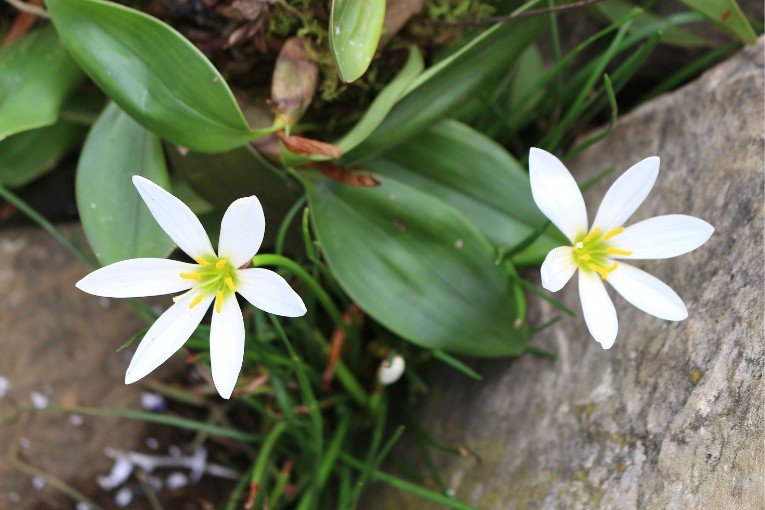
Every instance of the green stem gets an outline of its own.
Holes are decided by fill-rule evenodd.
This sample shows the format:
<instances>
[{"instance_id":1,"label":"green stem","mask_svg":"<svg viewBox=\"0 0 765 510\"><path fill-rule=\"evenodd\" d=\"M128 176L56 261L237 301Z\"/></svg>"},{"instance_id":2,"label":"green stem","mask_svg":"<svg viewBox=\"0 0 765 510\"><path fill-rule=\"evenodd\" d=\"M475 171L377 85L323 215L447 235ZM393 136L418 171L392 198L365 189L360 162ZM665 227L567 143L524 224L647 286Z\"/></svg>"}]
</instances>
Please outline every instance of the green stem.
<instances>
[{"instance_id":1,"label":"green stem","mask_svg":"<svg viewBox=\"0 0 765 510\"><path fill-rule=\"evenodd\" d=\"M265 472L269 458L273 449L281 435L283 434L287 426L286 422L283 421L276 424L266 437L251 474L251 486L259 488Z\"/></svg>"}]
</instances>

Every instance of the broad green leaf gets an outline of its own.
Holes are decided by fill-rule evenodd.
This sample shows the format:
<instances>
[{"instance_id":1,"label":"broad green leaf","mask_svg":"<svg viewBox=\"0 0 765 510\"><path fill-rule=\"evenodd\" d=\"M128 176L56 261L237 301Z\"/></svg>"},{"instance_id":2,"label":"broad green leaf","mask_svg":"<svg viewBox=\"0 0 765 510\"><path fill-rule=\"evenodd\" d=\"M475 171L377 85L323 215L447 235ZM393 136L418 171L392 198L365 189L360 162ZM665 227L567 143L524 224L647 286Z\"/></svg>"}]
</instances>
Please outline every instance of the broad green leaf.
<instances>
[{"instance_id":1,"label":"broad green leaf","mask_svg":"<svg viewBox=\"0 0 765 510\"><path fill-rule=\"evenodd\" d=\"M684 4L703 15L714 24L732 36L742 41L749 43L755 43L757 39L757 35L738 4L735 0L681 0Z\"/></svg>"},{"instance_id":2,"label":"broad green leaf","mask_svg":"<svg viewBox=\"0 0 765 510\"><path fill-rule=\"evenodd\" d=\"M84 80L84 75L60 43L53 28L44 28L33 32L0 49L0 140L15 133L50 125L56 122L63 100Z\"/></svg>"},{"instance_id":3,"label":"broad green leaf","mask_svg":"<svg viewBox=\"0 0 765 510\"><path fill-rule=\"evenodd\" d=\"M341 79L346 82L351 82L361 77L369 66L374 55L381 35L385 14L386 0L332 0L329 33L330 50Z\"/></svg>"},{"instance_id":4,"label":"broad green leaf","mask_svg":"<svg viewBox=\"0 0 765 510\"><path fill-rule=\"evenodd\" d=\"M544 95L544 91L536 85L543 79L545 71L544 60L541 52L536 45L531 45L519 57L510 87L507 103L508 110L511 114L506 122L513 130L521 127L520 120L531 114Z\"/></svg>"},{"instance_id":5,"label":"broad green leaf","mask_svg":"<svg viewBox=\"0 0 765 510\"><path fill-rule=\"evenodd\" d=\"M456 121L448 120L438 124L433 128L387 154L384 158L365 164L379 175L390 177L440 199L456 208L469 220L498 248L512 248L545 225L547 220L534 203L527 174L513 157L491 139L467 126ZM517 264L538 264L551 249L566 243L566 239L559 234L549 234L543 236L515 258Z\"/></svg>"},{"instance_id":6,"label":"broad green leaf","mask_svg":"<svg viewBox=\"0 0 765 510\"><path fill-rule=\"evenodd\" d=\"M104 110L90 130L79 160L76 177L76 197L78 210L85 234L97 258L104 265L130 258L145 257L166 257L175 245L158 225L133 186L132 176L141 175L167 189L169 181L160 140L133 120L115 104L111 103Z\"/></svg>"},{"instance_id":7,"label":"broad green leaf","mask_svg":"<svg viewBox=\"0 0 765 510\"><path fill-rule=\"evenodd\" d=\"M632 29L637 32L650 29L654 26L663 30L662 43L675 46L691 48L711 46L708 41L690 31L680 27L669 25L663 18L648 11L644 11L634 18ZM633 4L624 0L606 0L593 5L592 8L610 22L618 21L628 15L634 8Z\"/></svg>"},{"instance_id":8,"label":"broad green leaf","mask_svg":"<svg viewBox=\"0 0 765 510\"><path fill-rule=\"evenodd\" d=\"M267 236L274 236L285 214L302 193L299 185L266 160L249 145L225 153L213 155L196 153L189 153L184 156L174 147L168 147L171 165L189 184L194 191L220 211L224 211L237 198L250 195L256 195L264 207L267 225L266 232Z\"/></svg>"},{"instance_id":9,"label":"broad green leaf","mask_svg":"<svg viewBox=\"0 0 765 510\"><path fill-rule=\"evenodd\" d=\"M380 92L368 108L364 115L350 131L340 140L335 144L345 152L349 151L365 140L383 121L390 111L405 93L414 79L422 72L424 65L421 52L415 46L411 46L409 56L404 66L394 79Z\"/></svg>"},{"instance_id":10,"label":"broad green leaf","mask_svg":"<svg viewBox=\"0 0 765 510\"><path fill-rule=\"evenodd\" d=\"M495 262L495 251L484 236L454 208L440 200L387 176L378 176L382 185L375 187L345 186L318 173L304 172L301 176L307 190L312 219L318 240L329 265L341 286L362 309L389 329L409 340L425 347L476 356L500 356L520 353L526 344L526 328L516 319L524 304L518 302L510 281Z\"/></svg>"},{"instance_id":11,"label":"broad green leaf","mask_svg":"<svg viewBox=\"0 0 765 510\"><path fill-rule=\"evenodd\" d=\"M46 4L63 42L83 69L115 103L142 125L164 139L200 152L222 152L244 144L262 134L249 128L225 80L200 51L168 25L139 11L101 0L47 0Z\"/></svg>"},{"instance_id":12,"label":"broad green leaf","mask_svg":"<svg viewBox=\"0 0 765 510\"><path fill-rule=\"evenodd\" d=\"M347 154L346 162L354 163L377 156L389 149L412 138L416 134L427 129L443 117L451 115L455 108L479 92L485 83L492 82L512 65L518 57L534 40L546 22L541 16L499 24L483 32L454 54L428 69L412 82L406 96L397 103L385 119L365 141Z\"/></svg>"},{"instance_id":13,"label":"broad green leaf","mask_svg":"<svg viewBox=\"0 0 765 510\"><path fill-rule=\"evenodd\" d=\"M27 184L51 170L64 156L80 144L85 133L86 129L79 125L65 120L61 120L52 125L22 132L0 141L0 184L10 187L17 187Z\"/></svg>"}]
</instances>

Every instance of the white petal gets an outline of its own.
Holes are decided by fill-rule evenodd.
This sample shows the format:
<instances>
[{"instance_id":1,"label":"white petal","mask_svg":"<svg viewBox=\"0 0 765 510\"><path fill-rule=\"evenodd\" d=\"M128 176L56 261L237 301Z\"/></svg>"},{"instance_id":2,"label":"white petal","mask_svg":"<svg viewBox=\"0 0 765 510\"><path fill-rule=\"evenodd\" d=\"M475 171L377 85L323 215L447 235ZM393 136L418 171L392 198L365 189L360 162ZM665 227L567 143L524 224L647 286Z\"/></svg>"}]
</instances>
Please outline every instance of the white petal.
<instances>
[{"instance_id":1,"label":"white petal","mask_svg":"<svg viewBox=\"0 0 765 510\"><path fill-rule=\"evenodd\" d=\"M254 306L266 312L278 315L292 317L303 316L306 312L306 308L301 298L289 285L283 278L273 271L259 268L252 268L238 271L237 291Z\"/></svg>"},{"instance_id":2,"label":"white petal","mask_svg":"<svg viewBox=\"0 0 765 510\"><path fill-rule=\"evenodd\" d=\"M538 207L559 230L573 242L577 236L587 232L587 213L583 197L573 177L561 161L551 154L538 148L531 148L529 160L530 180L533 197Z\"/></svg>"},{"instance_id":3,"label":"white petal","mask_svg":"<svg viewBox=\"0 0 765 510\"><path fill-rule=\"evenodd\" d=\"M676 321L684 320L688 315L687 309L682 300L670 287L657 278L635 267L621 263L616 270L609 274L607 280L626 300L642 311L662 319Z\"/></svg>"},{"instance_id":4,"label":"white petal","mask_svg":"<svg viewBox=\"0 0 765 510\"><path fill-rule=\"evenodd\" d=\"M573 257L572 248L565 246L551 250L546 257L541 267L541 272L542 286L549 291L556 292L560 290L568 282L575 272L577 267Z\"/></svg>"},{"instance_id":5,"label":"white petal","mask_svg":"<svg viewBox=\"0 0 765 510\"><path fill-rule=\"evenodd\" d=\"M617 256L614 258L633 259L661 259L673 257L689 252L699 247L709 239L714 231L714 227L701 219L685 215L674 214L651 218L627 227L622 233L612 238L612 246L633 252L628 256Z\"/></svg>"},{"instance_id":6,"label":"white petal","mask_svg":"<svg viewBox=\"0 0 765 510\"><path fill-rule=\"evenodd\" d=\"M622 226L643 202L653 187L658 175L660 163L660 157L649 157L632 166L614 182L604 197L593 223L592 228L600 227L604 233L615 228Z\"/></svg>"},{"instance_id":7,"label":"white petal","mask_svg":"<svg viewBox=\"0 0 765 510\"><path fill-rule=\"evenodd\" d=\"M612 347L616 338L618 330L618 322L614 305L608 294L600 277L597 273L590 271L579 271L579 290L584 318L587 326L594 339L599 342L604 349L608 349Z\"/></svg>"},{"instance_id":8,"label":"white petal","mask_svg":"<svg viewBox=\"0 0 765 510\"><path fill-rule=\"evenodd\" d=\"M237 199L228 208L222 220L218 250L218 256L229 260L234 267L240 267L256 254L263 240L265 228L265 219L262 207L258 199L254 196Z\"/></svg>"},{"instance_id":9,"label":"white petal","mask_svg":"<svg viewBox=\"0 0 765 510\"><path fill-rule=\"evenodd\" d=\"M242 313L235 295L231 294L224 297L220 312L214 311L212 315L210 343L210 349L212 376L215 386L221 397L226 399L230 398L236 384L243 362L245 338L245 331Z\"/></svg>"},{"instance_id":10,"label":"white petal","mask_svg":"<svg viewBox=\"0 0 765 510\"><path fill-rule=\"evenodd\" d=\"M181 278L179 273L188 273L195 270L200 266L166 259L138 258L114 263L92 272L76 283L76 287L87 293L99 296L117 298L154 296L174 293L192 288L196 281Z\"/></svg>"},{"instance_id":11,"label":"white petal","mask_svg":"<svg viewBox=\"0 0 765 510\"><path fill-rule=\"evenodd\" d=\"M215 253L208 237L201 223L188 206L171 194L151 181L141 176L134 176L132 180L139 193L159 225L178 246L182 250L192 258L211 256Z\"/></svg>"},{"instance_id":12,"label":"white petal","mask_svg":"<svg viewBox=\"0 0 765 510\"><path fill-rule=\"evenodd\" d=\"M387 359L383 361L378 369L377 378L380 383L385 386L397 382L404 373L406 364L404 358L399 355L395 355L391 360Z\"/></svg>"},{"instance_id":13,"label":"white petal","mask_svg":"<svg viewBox=\"0 0 765 510\"><path fill-rule=\"evenodd\" d=\"M200 323L214 296L212 295L206 297L193 308L188 307L196 297L196 293L191 293L174 304L158 318L145 335L134 355L127 370L125 380L126 384L132 383L142 378L154 370L182 347Z\"/></svg>"}]
</instances>

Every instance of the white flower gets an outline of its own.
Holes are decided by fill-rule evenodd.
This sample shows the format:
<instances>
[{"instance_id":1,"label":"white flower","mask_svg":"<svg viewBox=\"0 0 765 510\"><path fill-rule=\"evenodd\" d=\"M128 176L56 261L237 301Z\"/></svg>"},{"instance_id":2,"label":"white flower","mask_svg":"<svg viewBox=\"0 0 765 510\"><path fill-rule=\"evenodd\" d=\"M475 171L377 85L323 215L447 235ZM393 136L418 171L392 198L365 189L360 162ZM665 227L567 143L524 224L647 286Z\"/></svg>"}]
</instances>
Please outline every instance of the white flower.
<instances>
[{"instance_id":1,"label":"white flower","mask_svg":"<svg viewBox=\"0 0 765 510\"><path fill-rule=\"evenodd\" d=\"M624 224L642 203L652 188L658 175L660 161L658 157L649 157L634 165L615 181L606 194L592 224L588 227L588 219L583 197L574 179L560 160L542 149L531 148L529 164L532 193L537 206L571 242L571 246L558 247L549 252L541 268L542 286L553 293L560 290L579 268L579 290L585 322L592 336L606 349L611 348L617 336L618 324L615 308L601 280L606 280L628 301L641 310L662 319L676 321L685 319L688 313L683 301L669 286L651 275L631 265L620 263L615 259L665 259L689 252L706 243L715 229L705 221L691 216L674 214L651 218L624 228Z\"/></svg>"},{"instance_id":2,"label":"white flower","mask_svg":"<svg viewBox=\"0 0 765 510\"><path fill-rule=\"evenodd\" d=\"M378 381L383 385L389 385L398 381L403 374L405 369L405 361L403 357L399 355L395 355L390 358L386 358L381 364L378 370L377 377Z\"/></svg>"},{"instance_id":3,"label":"white flower","mask_svg":"<svg viewBox=\"0 0 765 510\"><path fill-rule=\"evenodd\" d=\"M94 295L117 298L152 296L187 291L172 299L176 302L156 320L144 336L126 372L125 383L130 384L149 374L183 346L202 320L208 308L214 302L210 339L210 353L213 381L223 399L231 396L243 362L245 335L243 316L235 296L236 291L257 308L272 314L294 317L305 315L306 309L301 299L281 276L272 271L258 268L241 269L258 251L264 237L265 223L263 209L255 196L238 199L229 206L222 220L217 255L199 219L184 203L154 183L140 176L133 176L133 183L156 220L178 247L195 260L194 264L165 259L141 258L121 261L94 271L76 284L79 289Z\"/></svg>"}]
</instances>

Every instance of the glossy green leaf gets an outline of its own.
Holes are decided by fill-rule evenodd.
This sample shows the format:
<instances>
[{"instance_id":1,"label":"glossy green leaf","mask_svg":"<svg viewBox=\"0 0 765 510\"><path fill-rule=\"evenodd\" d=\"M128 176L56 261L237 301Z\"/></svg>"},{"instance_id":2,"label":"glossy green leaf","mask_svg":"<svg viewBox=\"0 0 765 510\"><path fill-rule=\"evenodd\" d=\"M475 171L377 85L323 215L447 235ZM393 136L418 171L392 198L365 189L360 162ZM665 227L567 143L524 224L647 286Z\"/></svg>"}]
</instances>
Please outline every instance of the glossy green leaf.
<instances>
[{"instance_id":1,"label":"glossy green leaf","mask_svg":"<svg viewBox=\"0 0 765 510\"><path fill-rule=\"evenodd\" d=\"M53 28L45 28L33 32L0 49L0 140L15 133L50 125L56 122L63 100L84 80L84 75L60 43Z\"/></svg>"},{"instance_id":2,"label":"glossy green leaf","mask_svg":"<svg viewBox=\"0 0 765 510\"><path fill-rule=\"evenodd\" d=\"M63 42L80 65L108 96L139 123L159 136L172 142L202 152L222 152L244 144L262 134L249 128L226 82L203 54L177 32L166 24L139 11L101 0L47 0L46 4Z\"/></svg>"},{"instance_id":3,"label":"glossy green leaf","mask_svg":"<svg viewBox=\"0 0 765 510\"><path fill-rule=\"evenodd\" d=\"M508 95L507 105L510 116L504 121L513 129L519 128L523 119L533 114L535 108L544 95L544 90L537 86L543 79L545 71L544 59L540 50L536 45L532 45L519 57Z\"/></svg>"},{"instance_id":4,"label":"glossy green leaf","mask_svg":"<svg viewBox=\"0 0 765 510\"><path fill-rule=\"evenodd\" d=\"M496 25L480 34L461 49L425 71L410 86L407 95L396 104L386 118L366 140L349 153L344 160L353 163L375 157L430 127L442 118L453 113L454 109L478 92L486 82L492 82L512 65L518 57L535 39L546 21L540 17L534 17Z\"/></svg>"},{"instance_id":5,"label":"glossy green leaf","mask_svg":"<svg viewBox=\"0 0 765 510\"><path fill-rule=\"evenodd\" d=\"M329 39L330 49L336 66L341 79L346 82L351 82L361 77L369 66L374 55L381 36L386 6L386 0L332 0L329 33Z\"/></svg>"},{"instance_id":6,"label":"glossy green leaf","mask_svg":"<svg viewBox=\"0 0 765 510\"><path fill-rule=\"evenodd\" d=\"M220 211L224 211L237 198L250 195L256 195L264 207L267 227L266 232L267 236L275 236L278 226L286 213L302 193L299 185L270 163L249 145L225 153L213 155L196 153L181 154L175 147L167 147L172 168L186 180L194 191Z\"/></svg>"},{"instance_id":7,"label":"glossy green leaf","mask_svg":"<svg viewBox=\"0 0 765 510\"><path fill-rule=\"evenodd\" d=\"M546 224L547 220L536 206L532 198L528 175L516 160L503 148L486 136L459 122L450 120L441 122L433 128L387 154L385 158L371 162L366 165L380 175L390 177L440 199L455 207L468 219L498 248L507 249L515 246ZM514 259L517 264L533 264L541 262L548 251L567 242L562 235L548 234L541 237Z\"/></svg>"},{"instance_id":8,"label":"glossy green leaf","mask_svg":"<svg viewBox=\"0 0 765 510\"><path fill-rule=\"evenodd\" d=\"M721 29L739 40L749 43L755 43L757 39L757 35L736 0L680 0L686 5L704 16L710 21Z\"/></svg>"},{"instance_id":9,"label":"glossy green leaf","mask_svg":"<svg viewBox=\"0 0 765 510\"><path fill-rule=\"evenodd\" d=\"M345 152L349 151L365 140L382 122L398 101L402 98L413 81L423 71L424 65L421 52L415 46L411 46L409 56L404 66L394 79L380 92L368 108L363 116L351 130L340 140L334 144Z\"/></svg>"},{"instance_id":10,"label":"glossy green leaf","mask_svg":"<svg viewBox=\"0 0 765 510\"><path fill-rule=\"evenodd\" d=\"M670 25L661 17L648 11L644 11L634 18L632 27L634 31L639 32L645 30L657 30L650 27L654 26L662 29L663 33L661 42L670 45L690 48L710 46L709 42L703 38L684 28ZM618 21L628 15L636 7L632 3L622 0L606 0L593 5L592 8L610 22Z\"/></svg>"},{"instance_id":11,"label":"glossy green leaf","mask_svg":"<svg viewBox=\"0 0 765 510\"><path fill-rule=\"evenodd\" d=\"M60 120L56 124L19 133L0 141L0 184L10 187L17 187L28 183L48 172L68 153L79 145L85 133L85 128L71 122Z\"/></svg>"},{"instance_id":12,"label":"glossy green leaf","mask_svg":"<svg viewBox=\"0 0 765 510\"><path fill-rule=\"evenodd\" d=\"M524 304L518 302L511 283L494 260L495 254L493 247L464 216L445 202L388 176L378 176L382 185L375 187L356 187L342 185L318 173L301 174L307 190L315 232L328 263L341 286L363 310L392 331L413 342L426 347L477 356L497 356L520 353L526 342L526 327L515 321Z\"/></svg>"},{"instance_id":13,"label":"glossy green leaf","mask_svg":"<svg viewBox=\"0 0 765 510\"><path fill-rule=\"evenodd\" d=\"M85 234L97 258L104 265L130 258L143 257L166 257L175 245L158 225L136 191L131 180L133 175L141 175L167 189L169 181L161 144L158 138L138 124L115 104L111 103L104 110L90 130L81 154L77 169L76 182L76 196L78 210Z\"/></svg>"}]
</instances>

